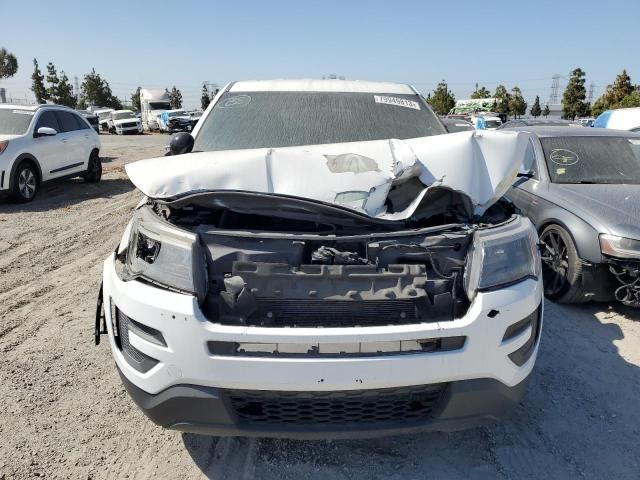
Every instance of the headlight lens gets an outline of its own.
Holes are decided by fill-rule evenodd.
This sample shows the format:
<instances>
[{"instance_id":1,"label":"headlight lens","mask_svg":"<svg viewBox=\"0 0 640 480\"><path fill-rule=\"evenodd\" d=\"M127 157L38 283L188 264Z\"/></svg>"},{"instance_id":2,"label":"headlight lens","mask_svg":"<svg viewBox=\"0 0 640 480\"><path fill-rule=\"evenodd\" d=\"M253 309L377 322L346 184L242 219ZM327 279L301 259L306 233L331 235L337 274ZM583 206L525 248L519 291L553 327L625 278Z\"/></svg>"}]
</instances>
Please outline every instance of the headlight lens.
<instances>
[{"instance_id":1,"label":"headlight lens","mask_svg":"<svg viewBox=\"0 0 640 480\"><path fill-rule=\"evenodd\" d=\"M606 255L622 258L640 258L640 240L631 239L607 234L601 234L599 238L600 242L601 252Z\"/></svg>"},{"instance_id":2,"label":"headlight lens","mask_svg":"<svg viewBox=\"0 0 640 480\"><path fill-rule=\"evenodd\" d=\"M9 144L9 141L0 141L0 154L1 154L5 151Z\"/></svg>"},{"instance_id":3,"label":"headlight lens","mask_svg":"<svg viewBox=\"0 0 640 480\"><path fill-rule=\"evenodd\" d=\"M206 258L196 235L177 228L162 220L148 207L138 209L131 225L125 265L125 272L131 278L141 277L159 285L182 292L193 294L201 301L206 294L207 275L206 270Z\"/></svg>"},{"instance_id":4,"label":"headlight lens","mask_svg":"<svg viewBox=\"0 0 640 480\"><path fill-rule=\"evenodd\" d=\"M539 253L537 248L538 236L535 229L527 218L518 217L518 219L502 227L476 231L474 235L474 240L470 251L467 257L467 265L465 273L465 289L470 300L474 298L478 290L493 289L512 284L527 278L538 278L541 270Z\"/></svg>"}]
</instances>

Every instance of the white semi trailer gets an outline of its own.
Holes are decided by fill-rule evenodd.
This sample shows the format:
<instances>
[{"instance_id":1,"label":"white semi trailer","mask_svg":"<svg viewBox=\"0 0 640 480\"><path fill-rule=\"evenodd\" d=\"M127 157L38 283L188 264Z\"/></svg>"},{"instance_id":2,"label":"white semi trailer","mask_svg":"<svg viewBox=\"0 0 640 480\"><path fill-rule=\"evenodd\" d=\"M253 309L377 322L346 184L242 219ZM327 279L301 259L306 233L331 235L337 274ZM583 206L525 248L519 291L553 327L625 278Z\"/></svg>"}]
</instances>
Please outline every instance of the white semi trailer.
<instances>
[{"instance_id":1,"label":"white semi trailer","mask_svg":"<svg viewBox=\"0 0 640 480\"><path fill-rule=\"evenodd\" d=\"M158 116L165 111L171 110L169 95L166 90L161 90L141 89L140 93L141 111L141 119L144 130L151 131L159 130Z\"/></svg>"}]
</instances>

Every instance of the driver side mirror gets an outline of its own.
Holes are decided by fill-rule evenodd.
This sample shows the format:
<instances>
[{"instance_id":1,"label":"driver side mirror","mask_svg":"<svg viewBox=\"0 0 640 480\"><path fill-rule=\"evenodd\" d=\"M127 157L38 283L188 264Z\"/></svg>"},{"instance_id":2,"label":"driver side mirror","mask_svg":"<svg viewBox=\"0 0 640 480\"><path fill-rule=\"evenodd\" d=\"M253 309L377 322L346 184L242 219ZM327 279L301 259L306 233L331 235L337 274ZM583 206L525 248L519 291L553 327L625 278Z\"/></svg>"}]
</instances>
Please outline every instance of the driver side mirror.
<instances>
[{"instance_id":1,"label":"driver side mirror","mask_svg":"<svg viewBox=\"0 0 640 480\"><path fill-rule=\"evenodd\" d=\"M49 127L39 127L37 131L35 136L37 137L46 136L53 136L57 135L58 132L54 129Z\"/></svg>"},{"instance_id":2,"label":"driver side mirror","mask_svg":"<svg viewBox=\"0 0 640 480\"><path fill-rule=\"evenodd\" d=\"M190 133L186 132L181 132L176 134L171 138L169 146L169 155L179 155L191 152L193 148L194 144L194 138Z\"/></svg>"}]
</instances>

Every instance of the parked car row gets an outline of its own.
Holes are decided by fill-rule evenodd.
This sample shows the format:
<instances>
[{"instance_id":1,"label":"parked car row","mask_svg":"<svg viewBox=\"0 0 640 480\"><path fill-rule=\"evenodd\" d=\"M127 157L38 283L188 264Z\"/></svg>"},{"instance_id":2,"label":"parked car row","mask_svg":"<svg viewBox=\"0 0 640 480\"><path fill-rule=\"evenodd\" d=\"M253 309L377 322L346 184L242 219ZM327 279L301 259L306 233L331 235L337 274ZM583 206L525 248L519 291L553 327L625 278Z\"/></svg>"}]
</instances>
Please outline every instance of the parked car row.
<instances>
[{"instance_id":1,"label":"parked car row","mask_svg":"<svg viewBox=\"0 0 640 480\"><path fill-rule=\"evenodd\" d=\"M462 119L439 120L418 92L409 85L338 80L241 81L227 85L199 120L187 127L187 111L165 112L158 125L177 132L171 139L168 156L127 164L127 175L146 198L135 210L116 250L105 260L95 319L95 342L106 335L126 390L148 417L164 427L199 433L309 438L346 437L463 428L503 416L522 398L535 363L543 324L543 296L562 303L613 299L640 308L640 134L618 130L508 122L496 131L475 129ZM42 182L65 176L83 176L87 182L101 180L100 139L85 116L65 107L44 105L35 107L0 106L0 189L22 202L33 200ZM106 117L115 133L141 130L131 111L110 111Z\"/></svg>"}]
</instances>

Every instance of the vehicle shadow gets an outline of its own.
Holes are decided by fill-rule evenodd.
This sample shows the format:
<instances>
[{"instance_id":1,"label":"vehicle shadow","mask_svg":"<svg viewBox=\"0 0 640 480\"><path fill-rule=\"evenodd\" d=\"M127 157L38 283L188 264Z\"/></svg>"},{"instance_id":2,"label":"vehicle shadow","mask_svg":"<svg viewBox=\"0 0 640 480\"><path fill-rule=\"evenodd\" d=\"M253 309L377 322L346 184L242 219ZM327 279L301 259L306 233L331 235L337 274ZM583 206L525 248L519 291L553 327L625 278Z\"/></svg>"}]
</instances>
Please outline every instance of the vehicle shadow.
<instances>
[{"instance_id":1,"label":"vehicle shadow","mask_svg":"<svg viewBox=\"0 0 640 480\"><path fill-rule=\"evenodd\" d=\"M24 204L14 203L8 198L0 199L0 213L33 212L43 212L68 207L74 204L97 198L108 198L134 190L135 186L126 178L103 178L99 183L87 183L80 179L63 180L44 183L37 196L32 202Z\"/></svg>"},{"instance_id":2,"label":"vehicle shadow","mask_svg":"<svg viewBox=\"0 0 640 480\"><path fill-rule=\"evenodd\" d=\"M258 478L263 479L387 479L457 478L474 479L515 478L523 479L552 478L603 478L636 479L640 463L640 445L637 440L640 429L640 419L636 414L640 388L640 332L628 333L629 320L640 320L640 312L617 305L560 306L546 301L545 324L537 364L526 396L509 417L493 426L452 433L429 433L364 440L338 441L300 441L269 439L219 438L190 434L181 434L185 449L202 473L212 479Z\"/></svg>"}]
</instances>

